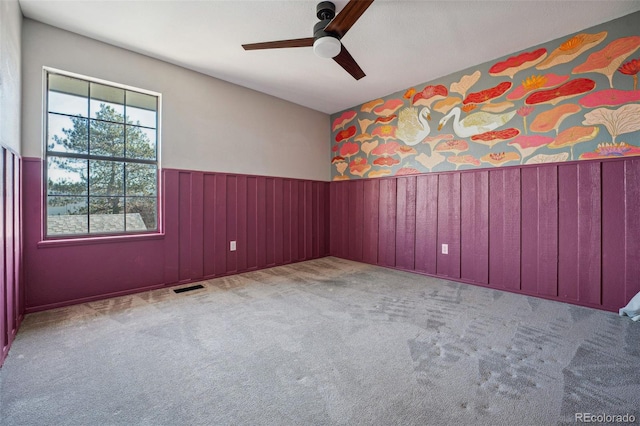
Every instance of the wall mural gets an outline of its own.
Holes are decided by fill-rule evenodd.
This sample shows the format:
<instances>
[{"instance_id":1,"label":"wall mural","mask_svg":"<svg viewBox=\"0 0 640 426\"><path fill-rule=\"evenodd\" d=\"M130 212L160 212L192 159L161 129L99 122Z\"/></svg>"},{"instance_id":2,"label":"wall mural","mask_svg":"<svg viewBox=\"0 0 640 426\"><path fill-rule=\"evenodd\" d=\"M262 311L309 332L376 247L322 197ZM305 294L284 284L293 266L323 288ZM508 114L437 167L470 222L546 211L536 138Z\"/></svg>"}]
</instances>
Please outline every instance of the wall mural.
<instances>
[{"instance_id":1,"label":"wall mural","mask_svg":"<svg viewBox=\"0 0 640 426\"><path fill-rule=\"evenodd\" d=\"M333 181L442 171L640 155L640 91L637 86L640 69L640 12L577 34L446 77L440 81L410 88L332 115L331 162Z\"/></svg>"}]
</instances>

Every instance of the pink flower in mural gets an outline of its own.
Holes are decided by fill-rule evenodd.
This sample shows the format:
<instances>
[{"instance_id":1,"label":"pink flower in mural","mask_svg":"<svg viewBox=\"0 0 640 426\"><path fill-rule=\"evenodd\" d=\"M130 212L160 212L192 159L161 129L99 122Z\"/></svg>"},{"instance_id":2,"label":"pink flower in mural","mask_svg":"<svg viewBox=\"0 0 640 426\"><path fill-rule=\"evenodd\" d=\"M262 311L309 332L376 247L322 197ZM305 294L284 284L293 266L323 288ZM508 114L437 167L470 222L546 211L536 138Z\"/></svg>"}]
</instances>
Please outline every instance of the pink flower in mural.
<instances>
[{"instance_id":1,"label":"pink flower in mural","mask_svg":"<svg viewBox=\"0 0 640 426\"><path fill-rule=\"evenodd\" d=\"M579 101L580 104L586 107L591 108L602 106L616 106L628 103L635 102L640 100L640 91L636 90L632 91L628 91L615 89L607 89L605 90L597 91L583 97Z\"/></svg>"},{"instance_id":2,"label":"pink flower in mural","mask_svg":"<svg viewBox=\"0 0 640 426\"><path fill-rule=\"evenodd\" d=\"M629 75L633 77L633 91L637 90L638 78L637 74L640 73L640 59L634 59L624 64L618 68L618 72L623 73L621 74Z\"/></svg>"},{"instance_id":3,"label":"pink flower in mural","mask_svg":"<svg viewBox=\"0 0 640 426\"><path fill-rule=\"evenodd\" d=\"M350 126L350 127L337 133L335 137L335 141L338 143L348 139L352 137L356 134L356 126Z\"/></svg>"},{"instance_id":4,"label":"pink flower in mural","mask_svg":"<svg viewBox=\"0 0 640 426\"><path fill-rule=\"evenodd\" d=\"M417 153L416 149L409 146L403 145L401 145L397 148L396 153L403 159L412 155L416 155Z\"/></svg>"},{"instance_id":5,"label":"pink flower in mural","mask_svg":"<svg viewBox=\"0 0 640 426\"><path fill-rule=\"evenodd\" d=\"M457 82L451 83L450 87L450 91L456 93L460 94L463 99L466 95L466 92L479 80L481 76L481 71L477 70L470 75L465 75Z\"/></svg>"},{"instance_id":6,"label":"pink flower in mural","mask_svg":"<svg viewBox=\"0 0 640 426\"><path fill-rule=\"evenodd\" d=\"M400 145L397 142L393 141L387 143L381 144L372 150L372 154L375 156L395 156Z\"/></svg>"},{"instance_id":7,"label":"pink flower in mural","mask_svg":"<svg viewBox=\"0 0 640 426\"><path fill-rule=\"evenodd\" d=\"M573 149L576 144L592 140L596 137L599 131L599 127L591 126L586 127L578 126L573 126L559 133L552 143L549 144L548 147L554 149L570 146L571 160L575 159Z\"/></svg>"},{"instance_id":8,"label":"pink flower in mural","mask_svg":"<svg viewBox=\"0 0 640 426\"><path fill-rule=\"evenodd\" d=\"M398 99L393 99L385 102L381 105L373 109L374 113L379 116L388 116L394 113L404 105L403 101Z\"/></svg>"},{"instance_id":9,"label":"pink flower in mural","mask_svg":"<svg viewBox=\"0 0 640 426\"><path fill-rule=\"evenodd\" d=\"M336 131L338 128L342 128L351 121L357 116L357 112L355 111L347 111L342 114L337 118L334 121L332 125L332 131Z\"/></svg>"},{"instance_id":10,"label":"pink flower in mural","mask_svg":"<svg viewBox=\"0 0 640 426\"><path fill-rule=\"evenodd\" d=\"M341 176L344 176L344 172L345 172L348 166L348 165L343 157L337 156L332 159L332 164L336 165L336 169ZM333 180L337 180L335 176Z\"/></svg>"},{"instance_id":11,"label":"pink flower in mural","mask_svg":"<svg viewBox=\"0 0 640 426\"><path fill-rule=\"evenodd\" d=\"M463 101L464 105L472 103L480 104L501 97L505 93L512 87L513 83L509 81L507 82L503 82L491 88L477 92L469 94Z\"/></svg>"},{"instance_id":12,"label":"pink flower in mural","mask_svg":"<svg viewBox=\"0 0 640 426\"><path fill-rule=\"evenodd\" d=\"M369 165L366 159L362 157L357 157L349 163L350 174L356 175L362 177L371 169L371 165Z\"/></svg>"},{"instance_id":13,"label":"pink flower in mural","mask_svg":"<svg viewBox=\"0 0 640 426\"><path fill-rule=\"evenodd\" d=\"M371 178L375 178L392 175L391 174L391 170L387 169L388 168L384 168L382 169L372 170L368 175L367 177Z\"/></svg>"},{"instance_id":14,"label":"pink flower in mural","mask_svg":"<svg viewBox=\"0 0 640 426\"><path fill-rule=\"evenodd\" d=\"M497 153L490 153L484 156L479 159L483 162L491 164L495 166L500 166L508 162L520 160L520 156L514 152L501 152Z\"/></svg>"},{"instance_id":15,"label":"pink flower in mural","mask_svg":"<svg viewBox=\"0 0 640 426\"><path fill-rule=\"evenodd\" d=\"M419 174L422 173L418 170L414 168L406 167L401 167L395 174L395 176L411 175L415 174Z\"/></svg>"},{"instance_id":16,"label":"pink flower in mural","mask_svg":"<svg viewBox=\"0 0 640 426\"><path fill-rule=\"evenodd\" d=\"M447 162L451 163L456 165L456 170L462 165L471 165L476 167L481 165L480 161L476 158L470 155L465 155L461 156L451 156L447 158Z\"/></svg>"},{"instance_id":17,"label":"pink flower in mural","mask_svg":"<svg viewBox=\"0 0 640 426\"><path fill-rule=\"evenodd\" d=\"M457 155L461 152L469 150L469 145L465 140L461 139L451 140L444 141L438 144L435 148L434 152L451 152Z\"/></svg>"},{"instance_id":18,"label":"pink flower in mural","mask_svg":"<svg viewBox=\"0 0 640 426\"><path fill-rule=\"evenodd\" d=\"M547 55L547 51L545 48L541 48L534 51L522 53L516 56L511 57L504 61L498 62L489 69L489 74L493 76L506 76L513 78L516 73L520 71L534 66L543 60L544 60Z\"/></svg>"},{"instance_id":19,"label":"pink flower in mural","mask_svg":"<svg viewBox=\"0 0 640 426\"><path fill-rule=\"evenodd\" d=\"M605 31L595 34L591 34L583 33L575 35L564 42L556 49L543 61L536 66L536 69L541 70L547 69L558 65L570 62L576 58L584 52L597 45L605 39L608 33Z\"/></svg>"},{"instance_id":20,"label":"pink flower in mural","mask_svg":"<svg viewBox=\"0 0 640 426\"><path fill-rule=\"evenodd\" d=\"M582 110L581 107L575 104L563 104L543 112L537 115L531 124L530 129L532 132L543 133L555 130L557 136L561 123L568 117Z\"/></svg>"},{"instance_id":21,"label":"pink flower in mural","mask_svg":"<svg viewBox=\"0 0 640 426\"><path fill-rule=\"evenodd\" d=\"M535 107L531 106L525 106L518 108L516 112L519 116L523 117L523 122L525 134L527 134L527 121L526 117L532 113L534 111Z\"/></svg>"},{"instance_id":22,"label":"pink flower in mural","mask_svg":"<svg viewBox=\"0 0 640 426\"><path fill-rule=\"evenodd\" d=\"M354 141L359 143L363 143L372 140L372 135L371 135L367 133L363 133L355 137Z\"/></svg>"},{"instance_id":23,"label":"pink flower in mural","mask_svg":"<svg viewBox=\"0 0 640 426\"><path fill-rule=\"evenodd\" d=\"M448 91L446 87L442 85L428 85L421 91L417 93L413 97L412 104L417 106L418 105L423 106L430 107L433 102L446 98L448 94Z\"/></svg>"},{"instance_id":24,"label":"pink flower in mural","mask_svg":"<svg viewBox=\"0 0 640 426\"><path fill-rule=\"evenodd\" d=\"M399 160L392 157L381 157L374 160L373 164L379 166L386 167L390 167L400 163L400 161Z\"/></svg>"},{"instance_id":25,"label":"pink flower in mural","mask_svg":"<svg viewBox=\"0 0 640 426\"><path fill-rule=\"evenodd\" d=\"M352 156L359 152L360 148L358 144L353 142L347 142L341 147L340 151L340 155L347 158Z\"/></svg>"},{"instance_id":26,"label":"pink flower in mural","mask_svg":"<svg viewBox=\"0 0 640 426\"><path fill-rule=\"evenodd\" d=\"M381 99L377 99L370 101L362 105L361 110L363 112L370 113L375 108L383 104L385 100Z\"/></svg>"},{"instance_id":27,"label":"pink flower in mural","mask_svg":"<svg viewBox=\"0 0 640 426\"><path fill-rule=\"evenodd\" d=\"M332 152L337 152L339 150L340 146L336 144L336 146L335 144L332 148Z\"/></svg>"},{"instance_id":28,"label":"pink flower in mural","mask_svg":"<svg viewBox=\"0 0 640 426\"><path fill-rule=\"evenodd\" d=\"M521 135L516 138L508 143L508 145L513 146L520 152L521 158L524 161L525 158L531 155L540 148L554 141L552 137L537 135L533 135L529 136Z\"/></svg>"},{"instance_id":29,"label":"pink flower in mural","mask_svg":"<svg viewBox=\"0 0 640 426\"><path fill-rule=\"evenodd\" d=\"M362 133L366 133L369 126L374 123L374 120L365 118L366 119L358 119L358 123L360 127Z\"/></svg>"},{"instance_id":30,"label":"pink flower in mural","mask_svg":"<svg viewBox=\"0 0 640 426\"><path fill-rule=\"evenodd\" d=\"M393 114L387 117L378 117L375 119L375 123L389 124L390 123L395 120L398 116L395 114Z\"/></svg>"},{"instance_id":31,"label":"pink flower in mural","mask_svg":"<svg viewBox=\"0 0 640 426\"><path fill-rule=\"evenodd\" d=\"M551 89L538 91L533 93L526 98L525 103L527 105L545 104L548 103L554 105L564 100L592 91L596 86L595 81L585 78L578 78L567 82L558 87Z\"/></svg>"},{"instance_id":32,"label":"pink flower in mural","mask_svg":"<svg viewBox=\"0 0 640 426\"><path fill-rule=\"evenodd\" d=\"M377 127L372 131L371 136L376 136L387 141L388 139L392 139L396 137L396 131L397 127L396 126L388 125L385 125Z\"/></svg>"},{"instance_id":33,"label":"pink flower in mural","mask_svg":"<svg viewBox=\"0 0 640 426\"><path fill-rule=\"evenodd\" d=\"M514 91L507 95L507 100L517 100L521 99L528 94L528 93L538 89L554 87L563 83L569 79L569 76L561 76L552 73L544 75L533 75L522 81L521 85L517 87Z\"/></svg>"},{"instance_id":34,"label":"pink flower in mural","mask_svg":"<svg viewBox=\"0 0 640 426\"><path fill-rule=\"evenodd\" d=\"M598 144L597 148L592 152L584 153L580 155L580 159L592 159L605 158L629 156L633 156L640 155L640 147L629 145L623 141L618 143L604 143Z\"/></svg>"},{"instance_id":35,"label":"pink flower in mural","mask_svg":"<svg viewBox=\"0 0 640 426\"><path fill-rule=\"evenodd\" d=\"M340 162L344 162L345 160L345 158L341 156L336 156L332 158L331 163L334 164Z\"/></svg>"},{"instance_id":36,"label":"pink flower in mural","mask_svg":"<svg viewBox=\"0 0 640 426\"><path fill-rule=\"evenodd\" d=\"M599 51L591 54L584 63L575 67L572 71L573 74L577 74L593 72L605 75L609 80L610 84L610 88L613 88L613 76L616 71L624 60L640 48L640 36L630 36L616 39L609 43L606 47Z\"/></svg>"},{"instance_id":37,"label":"pink flower in mural","mask_svg":"<svg viewBox=\"0 0 640 426\"><path fill-rule=\"evenodd\" d=\"M491 131L471 136L471 140L475 142L483 144L488 145L492 148L496 143L504 142L504 141L512 139L520 134L519 129L515 128L508 128L501 130Z\"/></svg>"}]
</instances>

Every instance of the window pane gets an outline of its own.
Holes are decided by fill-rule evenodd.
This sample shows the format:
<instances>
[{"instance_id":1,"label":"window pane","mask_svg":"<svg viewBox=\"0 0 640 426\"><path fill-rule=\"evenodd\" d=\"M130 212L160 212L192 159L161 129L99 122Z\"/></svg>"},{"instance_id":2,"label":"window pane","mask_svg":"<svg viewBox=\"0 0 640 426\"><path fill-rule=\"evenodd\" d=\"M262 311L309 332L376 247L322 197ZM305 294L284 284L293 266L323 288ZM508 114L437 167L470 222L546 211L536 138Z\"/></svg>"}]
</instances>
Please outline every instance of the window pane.
<instances>
[{"instance_id":1,"label":"window pane","mask_svg":"<svg viewBox=\"0 0 640 426\"><path fill-rule=\"evenodd\" d=\"M90 114L91 118L95 118L103 120L118 122L124 122L124 90L117 88L95 83L91 83L90 87L91 91L90 110Z\"/></svg>"},{"instance_id":2,"label":"window pane","mask_svg":"<svg viewBox=\"0 0 640 426\"><path fill-rule=\"evenodd\" d=\"M49 196L47 201L47 235L54 235L87 234L88 230L87 199L83 197L75 197Z\"/></svg>"},{"instance_id":3,"label":"window pane","mask_svg":"<svg viewBox=\"0 0 640 426\"><path fill-rule=\"evenodd\" d=\"M155 160L157 155L156 152L156 130L133 126L126 126L126 157L129 158Z\"/></svg>"},{"instance_id":4,"label":"window pane","mask_svg":"<svg viewBox=\"0 0 640 426\"><path fill-rule=\"evenodd\" d=\"M109 156L124 157L124 125L93 120L90 120L90 155Z\"/></svg>"},{"instance_id":5,"label":"window pane","mask_svg":"<svg viewBox=\"0 0 640 426\"><path fill-rule=\"evenodd\" d=\"M83 159L77 159L53 156L49 156L47 160L48 167L47 174L47 193L53 195L86 195L87 191L87 167L88 161Z\"/></svg>"},{"instance_id":6,"label":"window pane","mask_svg":"<svg viewBox=\"0 0 640 426\"><path fill-rule=\"evenodd\" d=\"M103 233L124 232L125 228L124 223L124 198L118 197L90 197L89 202L90 218L90 233Z\"/></svg>"},{"instance_id":7,"label":"window pane","mask_svg":"<svg viewBox=\"0 0 640 426\"><path fill-rule=\"evenodd\" d=\"M51 151L79 153L87 153L88 149L88 120L84 118L72 117L50 113L48 116L48 142L47 149Z\"/></svg>"},{"instance_id":8,"label":"window pane","mask_svg":"<svg viewBox=\"0 0 640 426\"><path fill-rule=\"evenodd\" d=\"M126 179L126 196L152 196L156 195L157 169L155 164L151 165L145 164L127 163L126 168L127 172Z\"/></svg>"},{"instance_id":9,"label":"window pane","mask_svg":"<svg viewBox=\"0 0 640 426\"><path fill-rule=\"evenodd\" d=\"M127 231L149 231L157 229L157 211L156 200L155 198L133 197L127 197L127 203L126 227Z\"/></svg>"},{"instance_id":10,"label":"window pane","mask_svg":"<svg viewBox=\"0 0 640 426\"><path fill-rule=\"evenodd\" d=\"M131 91L126 91L126 106L127 123L140 125L147 127L156 128L157 119L157 98L153 96Z\"/></svg>"},{"instance_id":11,"label":"window pane","mask_svg":"<svg viewBox=\"0 0 640 426\"><path fill-rule=\"evenodd\" d=\"M90 160L89 174L90 179L89 190L91 196L102 195L115 195L117 196L124 195L124 163L120 162L112 161Z\"/></svg>"},{"instance_id":12,"label":"window pane","mask_svg":"<svg viewBox=\"0 0 640 426\"><path fill-rule=\"evenodd\" d=\"M53 74L49 74L48 112L57 112L62 114L88 116L88 94L89 84L85 81L69 77Z\"/></svg>"}]
</instances>

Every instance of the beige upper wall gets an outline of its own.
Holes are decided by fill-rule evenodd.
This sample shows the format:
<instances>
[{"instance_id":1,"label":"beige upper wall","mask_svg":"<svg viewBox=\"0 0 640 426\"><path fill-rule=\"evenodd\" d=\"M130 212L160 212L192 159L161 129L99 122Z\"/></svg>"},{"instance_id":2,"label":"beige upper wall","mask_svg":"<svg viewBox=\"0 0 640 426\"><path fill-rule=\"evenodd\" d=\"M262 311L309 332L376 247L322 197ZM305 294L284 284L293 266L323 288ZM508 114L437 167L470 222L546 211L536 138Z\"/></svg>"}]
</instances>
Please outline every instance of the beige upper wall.
<instances>
[{"instance_id":1,"label":"beige upper wall","mask_svg":"<svg viewBox=\"0 0 640 426\"><path fill-rule=\"evenodd\" d=\"M329 115L142 55L46 25L26 18L23 23L23 117L23 156L43 157L42 126L42 70L45 66L162 93L161 152L162 167L323 180L330 180L330 172L325 163L329 130Z\"/></svg>"},{"instance_id":2,"label":"beige upper wall","mask_svg":"<svg viewBox=\"0 0 640 426\"><path fill-rule=\"evenodd\" d=\"M0 0L0 144L18 153L21 151L20 124L21 96L20 90L21 86L21 36L22 14L17 0Z\"/></svg>"}]
</instances>

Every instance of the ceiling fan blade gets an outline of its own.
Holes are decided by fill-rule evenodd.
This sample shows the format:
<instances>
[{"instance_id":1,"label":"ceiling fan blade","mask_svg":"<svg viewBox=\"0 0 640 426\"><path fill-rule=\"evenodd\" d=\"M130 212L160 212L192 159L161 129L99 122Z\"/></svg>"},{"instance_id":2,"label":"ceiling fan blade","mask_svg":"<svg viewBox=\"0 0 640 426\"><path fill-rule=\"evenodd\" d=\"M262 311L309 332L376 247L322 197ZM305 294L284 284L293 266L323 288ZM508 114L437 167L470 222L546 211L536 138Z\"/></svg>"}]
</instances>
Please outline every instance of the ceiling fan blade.
<instances>
[{"instance_id":1,"label":"ceiling fan blade","mask_svg":"<svg viewBox=\"0 0 640 426\"><path fill-rule=\"evenodd\" d=\"M267 49L284 48L305 47L309 47L313 46L314 41L314 37L309 37L305 38L293 39L267 42L256 43L250 44L243 44L242 47L246 50L254 50Z\"/></svg>"},{"instance_id":2,"label":"ceiling fan blade","mask_svg":"<svg viewBox=\"0 0 640 426\"><path fill-rule=\"evenodd\" d=\"M329 23L325 29L326 32L337 34L341 39L373 2L373 0L350 0L350 1L333 20Z\"/></svg>"},{"instance_id":3,"label":"ceiling fan blade","mask_svg":"<svg viewBox=\"0 0 640 426\"><path fill-rule=\"evenodd\" d=\"M342 44L341 51L337 56L332 59L336 62L351 75L352 75L354 79L358 80L364 77L366 75L351 55Z\"/></svg>"}]
</instances>

